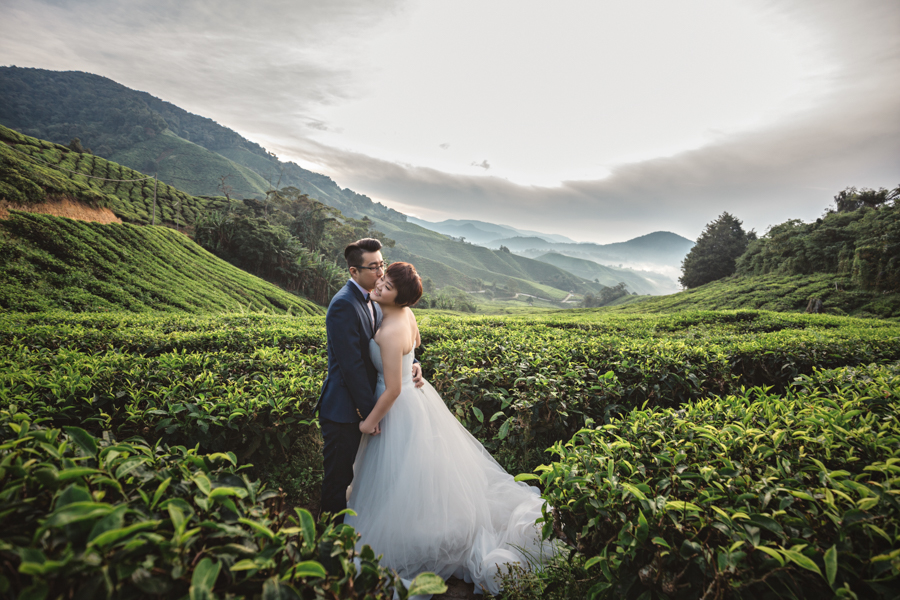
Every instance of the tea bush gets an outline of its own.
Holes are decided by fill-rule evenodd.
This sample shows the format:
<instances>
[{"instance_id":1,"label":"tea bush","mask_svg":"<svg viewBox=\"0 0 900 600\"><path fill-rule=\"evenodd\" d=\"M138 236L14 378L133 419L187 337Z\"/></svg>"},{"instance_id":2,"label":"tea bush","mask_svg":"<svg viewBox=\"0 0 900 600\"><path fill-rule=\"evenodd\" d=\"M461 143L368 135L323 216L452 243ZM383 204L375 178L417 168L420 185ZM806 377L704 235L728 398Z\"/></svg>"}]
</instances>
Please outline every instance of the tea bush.
<instances>
[{"instance_id":1,"label":"tea bush","mask_svg":"<svg viewBox=\"0 0 900 600\"><path fill-rule=\"evenodd\" d=\"M633 411L605 425L581 430L569 443L554 445L555 463L536 469L558 524L581 556L588 557L581 574L594 581L589 598L809 598L827 596L862 598L897 598L900 586L900 364L818 371L799 377L782 396L763 388L744 389L738 394L695 401L678 408L653 408Z\"/></svg>"},{"instance_id":2,"label":"tea bush","mask_svg":"<svg viewBox=\"0 0 900 600\"><path fill-rule=\"evenodd\" d=\"M0 412L0 558L0 592L18 598L127 598L166 597L215 598L218 593L230 598L298 599L304 597L379 598L408 597L408 592L395 574L382 568L368 545L356 552L357 535L351 527L314 519L307 509L279 513L272 493L243 473L233 453L200 454L194 449L149 444L137 437L119 442L108 431L98 438L79 427L47 428L12 406ZM414 581L409 592L446 589L436 576L427 574Z\"/></svg>"}]
</instances>

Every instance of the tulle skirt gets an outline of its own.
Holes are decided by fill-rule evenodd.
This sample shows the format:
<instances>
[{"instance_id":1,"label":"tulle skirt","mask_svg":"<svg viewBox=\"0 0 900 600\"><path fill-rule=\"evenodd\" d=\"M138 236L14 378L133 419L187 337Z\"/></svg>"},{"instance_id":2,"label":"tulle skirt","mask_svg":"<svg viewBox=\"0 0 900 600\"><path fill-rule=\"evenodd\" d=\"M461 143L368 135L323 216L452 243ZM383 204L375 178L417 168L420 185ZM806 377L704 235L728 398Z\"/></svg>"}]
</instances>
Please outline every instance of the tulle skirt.
<instances>
[{"instance_id":1,"label":"tulle skirt","mask_svg":"<svg viewBox=\"0 0 900 600\"><path fill-rule=\"evenodd\" d=\"M554 552L554 546L541 540L540 530L535 522L542 514L543 501L537 488L515 481L456 419L430 384L418 389L405 381L401 393L381 424L381 433L376 436L363 435L354 466L354 477L348 504L359 516L348 516L345 521L361 534L360 544L369 544L377 554L383 554L382 564L397 571L404 579L412 579L420 572L431 571L446 579L452 575L475 584L476 591L484 589L496 594L500 589L498 573L505 573L511 563L526 569L546 561Z\"/></svg>"}]
</instances>

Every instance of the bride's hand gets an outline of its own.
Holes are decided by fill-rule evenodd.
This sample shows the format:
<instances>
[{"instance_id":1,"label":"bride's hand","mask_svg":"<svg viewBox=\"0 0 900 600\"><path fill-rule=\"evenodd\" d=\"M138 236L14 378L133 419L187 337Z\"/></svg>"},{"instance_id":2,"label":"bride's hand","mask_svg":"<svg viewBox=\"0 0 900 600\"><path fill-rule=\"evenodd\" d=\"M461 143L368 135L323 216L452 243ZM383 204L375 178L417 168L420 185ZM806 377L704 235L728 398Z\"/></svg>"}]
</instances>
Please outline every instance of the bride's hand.
<instances>
[{"instance_id":1,"label":"bride's hand","mask_svg":"<svg viewBox=\"0 0 900 600\"><path fill-rule=\"evenodd\" d=\"M424 385L425 381L422 372L421 365L418 363L413 363L412 368L413 382L416 388L420 388Z\"/></svg>"},{"instance_id":2,"label":"bride's hand","mask_svg":"<svg viewBox=\"0 0 900 600\"><path fill-rule=\"evenodd\" d=\"M380 426L380 422L374 426L370 425L367 420L359 422L359 428L362 433L372 435L378 435L381 431Z\"/></svg>"}]
</instances>

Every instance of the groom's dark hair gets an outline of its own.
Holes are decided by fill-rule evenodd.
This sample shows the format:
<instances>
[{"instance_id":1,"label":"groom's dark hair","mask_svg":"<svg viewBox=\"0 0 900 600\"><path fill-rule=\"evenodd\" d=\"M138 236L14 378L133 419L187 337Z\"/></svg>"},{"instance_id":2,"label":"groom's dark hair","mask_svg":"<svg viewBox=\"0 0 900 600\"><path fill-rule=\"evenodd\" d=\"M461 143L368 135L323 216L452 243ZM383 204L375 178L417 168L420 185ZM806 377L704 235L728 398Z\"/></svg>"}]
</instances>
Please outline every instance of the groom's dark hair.
<instances>
[{"instance_id":1,"label":"groom's dark hair","mask_svg":"<svg viewBox=\"0 0 900 600\"><path fill-rule=\"evenodd\" d=\"M344 254L348 267L357 267L361 266L362 256L363 252L375 252L381 250L382 245L379 240L372 238L364 238L351 243L345 247Z\"/></svg>"}]
</instances>

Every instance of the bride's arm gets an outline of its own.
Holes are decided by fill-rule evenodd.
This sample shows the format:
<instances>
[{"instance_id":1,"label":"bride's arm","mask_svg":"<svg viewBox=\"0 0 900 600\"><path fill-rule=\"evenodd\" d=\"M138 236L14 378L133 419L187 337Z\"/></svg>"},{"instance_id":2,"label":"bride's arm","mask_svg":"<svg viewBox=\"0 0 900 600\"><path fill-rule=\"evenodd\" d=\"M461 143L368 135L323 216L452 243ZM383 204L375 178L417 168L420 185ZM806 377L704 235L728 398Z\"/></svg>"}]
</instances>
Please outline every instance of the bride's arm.
<instances>
[{"instance_id":1,"label":"bride's arm","mask_svg":"<svg viewBox=\"0 0 900 600\"><path fill-rule=\"evenodd\" d=\"M379 343L384 372L385 390L379 397L375 406L366 418L360 424L360 431L369 434L377 433L379 429L379 423L388 412L401 391L402 381L402 340L392 332L384 331Z\"/></svg>"}]
</instances>

